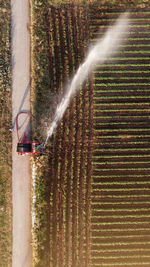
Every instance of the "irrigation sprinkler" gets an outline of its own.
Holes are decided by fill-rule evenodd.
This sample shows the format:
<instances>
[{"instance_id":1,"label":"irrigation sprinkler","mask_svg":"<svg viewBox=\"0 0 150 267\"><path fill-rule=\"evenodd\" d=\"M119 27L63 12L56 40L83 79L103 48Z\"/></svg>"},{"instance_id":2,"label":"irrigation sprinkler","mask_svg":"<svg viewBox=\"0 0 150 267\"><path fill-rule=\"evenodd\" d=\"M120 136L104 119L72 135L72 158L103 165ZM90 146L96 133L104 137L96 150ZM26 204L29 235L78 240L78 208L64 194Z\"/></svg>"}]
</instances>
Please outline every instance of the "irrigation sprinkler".
<instances>
[{"instance_id":1,"label":"irrigation sprinkler","mask_svg":"<svg viewBox=\"0 0 150 267\"><path fill-rule=\"evenodd\" d=\"M20 115L25 114L31 118L38 120L30 113L28 112L24 112L22 111L18 113L15 120L16 129L18 142L17 143L17 151L19 155L30 155L37 154L39 156L45 154L44 150L45 146L45 142L34 141L28 140L26 132L25 131L22 138L19 137L18 119ZM13 130L12 128L11 130Z\"/></svg>"}]
</instances>

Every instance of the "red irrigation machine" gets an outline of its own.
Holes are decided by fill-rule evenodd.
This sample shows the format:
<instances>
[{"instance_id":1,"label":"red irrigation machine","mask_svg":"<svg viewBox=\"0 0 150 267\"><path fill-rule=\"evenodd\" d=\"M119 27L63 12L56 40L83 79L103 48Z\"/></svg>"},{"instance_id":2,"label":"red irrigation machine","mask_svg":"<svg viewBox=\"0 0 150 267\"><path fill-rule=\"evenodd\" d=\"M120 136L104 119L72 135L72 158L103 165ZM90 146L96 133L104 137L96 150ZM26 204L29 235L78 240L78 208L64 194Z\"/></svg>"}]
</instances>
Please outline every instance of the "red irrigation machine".
<instances>
[{"instance_id":1,"label":"red irrigation machine","mask_svg":"<svg viewBox=\"0 0 150 267\"><path fill-rule=\"evenodd\" d=\"M27 140L27 136L25 132L23 135L23 138L19 138L18 120L19 116L23 114L25 114L31 118L36 119L31 113L27 112L24 112L22 111L18 113L15 120L16 129L18 141L17 146L17 151L19 155L30 155L37 154L39 156L45 154L44 150L45 146L45 145L44 141L43 143L38 141L33 141Z\"/></svg>"}]
</instances>

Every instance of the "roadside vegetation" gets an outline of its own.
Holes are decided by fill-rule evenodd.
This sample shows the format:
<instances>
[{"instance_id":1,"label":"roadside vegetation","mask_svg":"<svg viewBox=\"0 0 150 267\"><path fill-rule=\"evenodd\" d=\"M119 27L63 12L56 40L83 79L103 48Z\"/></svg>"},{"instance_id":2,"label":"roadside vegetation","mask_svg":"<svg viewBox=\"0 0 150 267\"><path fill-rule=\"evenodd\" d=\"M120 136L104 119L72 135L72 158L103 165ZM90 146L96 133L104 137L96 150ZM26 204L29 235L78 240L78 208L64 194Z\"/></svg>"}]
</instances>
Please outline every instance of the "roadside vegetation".
<instances>
[{"instance_id":1,"label":"roadside vegetation","mask_svg":"<svg viewBox=\"0 0 150 267\"><path fill-rule=\"evenodd\" d=\"M110 22L114 22L121 12L125 11L127 7L135 9L133 16L134 25L129 37L131 44L127 43L124 49L125 56L121 51L113 64L111 58L92 76L88 80L68 108L65 115L56 132L48 143L46 154L39 159L33 159L36 167L36 188L34 193L36 197L35 210L35 222L33 229L34 267L44 267L98 266L101 261L105 266L117 262L123 265L124 261L128 265L131 259L138 264L135 253L132 249L134 237L142 250L145 265L149 260L149 256L142 246L138 232L138 225L142 232L142 238L148 231L148 222L145 229L142 225L142 217L148 221L149 216L144 207L150 208L150 204L144 184L149 186L148 177L144 177L149 170L148 163L149 157L144 148L148 145L148 101L149 71L147 49L149 37L149 32L145 29L144 38L133 36L137 26L139 30L141 21L148 22L148 15L141 11L149 7L147 1L102 1L100 6L96 1L77 1L73 3L69 1L32 1L31 4L32 69L32 110L34 115L40 119L43 126L39 127L34 120L33 129L33 137L44 141L53 113L63 89L63 85L72 77L85 55L89 42L96 37L99 26L107 28ZM143 206L134 205L133 201L138 202L138 187L142 190L141 197ZM132 86L139 90L143 80L145 93L133 92ZM137 15L136 7L140 8L139 21L135 21ZM143 246L149 243L148 236ZM143 52L141 59L137 51ZM137 121L131 122L134 115ZM140 77L139 67L143 71ZM131 154L131 163L127 160ZM140 165L145 161L144 168ZM139 136L144 139L139 142ZM125 230L129 229L131 236ZM137 148L138 156L134 152ZM129 243L129 250L125 249ZM120 259L118 252L122 253ZM132 195L127 195L130 190ZM124 191L124 197L120 196ZM140 43L142 38L144 44Z\"/></svg>"},{"instance_id":2,"label":"roadside vegetation","mask_svg":"<svg viewBox=\"0 0 150 267\"><path fill-rule=\"evenodd\" d=\"M11 125L11 63L10 40L10 1L0 0L0 62L0 267L6 267L11 266L11 229L12 221L11 192L11 135L9 129Z\"/></svg>"}]
</instances>

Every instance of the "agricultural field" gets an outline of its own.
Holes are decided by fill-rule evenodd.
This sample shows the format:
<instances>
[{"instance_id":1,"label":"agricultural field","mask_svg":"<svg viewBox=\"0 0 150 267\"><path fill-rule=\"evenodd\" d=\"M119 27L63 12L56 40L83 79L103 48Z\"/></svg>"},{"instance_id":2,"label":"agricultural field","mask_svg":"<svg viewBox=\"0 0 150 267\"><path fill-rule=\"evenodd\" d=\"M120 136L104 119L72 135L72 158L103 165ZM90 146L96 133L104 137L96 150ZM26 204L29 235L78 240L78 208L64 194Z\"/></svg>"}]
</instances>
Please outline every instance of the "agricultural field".
<instances>
[{"instance_id":1,"label":"agricultural field","mask_svg":"<svg viewBox=\"0 0 150 267\"><path fill-rule=\"evenodd\" d=\"M38 159L33 159L36 169L36 187L32 189L36 201L34 205L35 219L33 226L33 244L34 252L33 267L69 267L84 266L88 267L105 266L130 266L145 267L150 265L150 179L150 118L149 113L150 101L150 66L149 62L150 48L149 42L150 38L150 8L148 4L138 1L139 4L130 6L130 12L131 22L129 28L129 34L124 39L118 52L109 57L105 63L97 68L89 77L69 106L53 137L49 141L46 155ZM31 6L32 14L31 18L32 54L32 109L34 114L39 117L44 125L41 132L39 125L33 125L33 135L44 139L54 110L59 101L65 85L76 71L86 55L90 43L97 41L98 31L101 36L105 31L126 9L126 4L109 4L83 3L79 5L67 3L50 4L32 0Z\"/></svg>"},{"instance_id":2,"label":"agricultural field","mask_svg":"<svg viewBox=\"0 0 150 267\"><path fill-rule=\"evenodd\" d=\"M11 135L9 130L11 123L11 80L10 51L10 2L5 0L6 1L0 0L0 29L1 27L0 36L0 267L6 267L11 266L11 211L12 213L11 204Z\"/></svg>"}]
</instances>

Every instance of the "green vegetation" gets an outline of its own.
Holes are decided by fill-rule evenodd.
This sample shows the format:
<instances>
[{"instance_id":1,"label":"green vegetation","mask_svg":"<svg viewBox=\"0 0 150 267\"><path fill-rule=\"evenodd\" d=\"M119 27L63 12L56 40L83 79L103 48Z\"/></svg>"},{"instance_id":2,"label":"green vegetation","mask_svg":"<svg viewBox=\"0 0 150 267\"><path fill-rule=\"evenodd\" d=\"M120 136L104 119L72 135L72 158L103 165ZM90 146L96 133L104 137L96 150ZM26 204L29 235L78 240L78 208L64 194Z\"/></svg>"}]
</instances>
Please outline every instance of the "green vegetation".
<instances>
[{"instance_id":1,"label":"green vegetation","mask_svg":"<svg viewBox=\"0 0 150 267\"><path fill-rule=\"evenodd\" d=\"M10 1L0 0L0 29L1 27L0 36L0 267L6 267L11 266L11 212L12 214L11 207L11 135L9 130L11 123L11 66L10 37Z\"/></svg>"},{"instance_id":2,"label":"green vegetation","mask_svg":"<svg viewBox=\"0 0 150 267\"><path fill-rule=\"evenodd\" d=\"M34 262L34 267L56 267L77 266L77 263L86 267L103 265L104 266L121 266L133 264L140 267L144 264L149 264L150 259L149 220L150 201L148 196L149 192L149 154L150 150L149 143L149 71L149 53L148 49L149 27L149 10L144 8L149 4L145 1L114 1L102 1L102 5L94 5L92 0L87 2L91 5L86 5L85 1L75 1L83 5L70 5L71 1L32 1L32 105L33 113L43 121L46 121L42 130L50 123L49 114L53 113L52 104L57 105L56 93L61 94L63 84L71 77L84 57L88 41L95 40L95 34L100 27L102 31L109 26L111 20L115 21L119 14L128 7L133 7L132 13L133 21L136 17L136 23L131 25L129 35L126 39L126 43L121 43L121 49L116 57L111 58L95 71L91 78L71 104L53 137L49 142L46 156L34 160L36 167L36 187L35 224L33 228ZM33 125L34 136L44 138L38 125ZM141 255L141 261L137 261ZM138 13L136 7L140 8ZM112 255L114 249L116 254Z\"/></svg>"},{"instance_id":3,"label":"green vegetation","mask_svg":"<svg viewBox=\"0 0 150 267\"><path fill-rule=\"evenodd\" d=\"M34 262L34 266L57 266L58 264L62 266L67 266L68 262L74 262L76 258L77 253L80 253L77 257L81 257L83 251L82 246L85 245L84 250L88 248L89 240L85 243L88 238L88 229L84 232L85 240L80 233L83 226L89 219L89 215L85 217L84 210L90 210L87 206L89 202L89 188L87 188L87 172L90 172L90 168L91 164L87 165L89 158L87 154L91 134L84 126L81 126L81 121L85 121L89 127L89 122L88 113L93 110L88 106L91 104L90 97L86 87L74 101L67 111L54 136L50 141L47 150L47 155L35 161L36 165L36 218L33 230ZM62 6L60 10L44 4L32 3L32 28L31 30L32 38L32 106L34 115L39 117L50 125L49 118L58 101L56 94L60 95L62 91L62 87L76 69L84 56L86 43L89 37L88 27L85 22L87 14L85 6L80 9L75 5ZM33 125L34 137L43 136L37 125ZM80 252L76 250L77 243L80 243ZM82 181L78 176L79 171L81 173ZM80 219L80 227L76 225ZM82 113L79 112L82 104ZM78 140L81 133L81 142ZM77 236L81 236L78 242ZM80 203L76 202L79 197ZM82 210L80 217L79 210ZM76 154L80 154L79 159ZM86 204L84 199L88 199ZM74 246L72 250L70 246Z\"/></svg>"},{"instance_id":4,"label":"green vegetation","mask_svg":"<svg viewBox=\"0 0 150 267\"><path fill-rule=\"evenodd\" d=\"M135 7L135 5L139 7L144 7L149 6L149 0L101 0L100 4L102 5L106 5L106 6L110 5L114 7L114 5L121 6L125 6L123 7L129 6L127 7L131 6ZM71 1L73 0L47 0L48 5L49 4L52 4L57 6L59 4L68 4L72 3L77 4L84 4L82 3L88 4L86 3L91 4L95 3L99 4L99 0L77 0ZM38 2L42 5L41 1Z\"/></svg>"}]
</instances>

